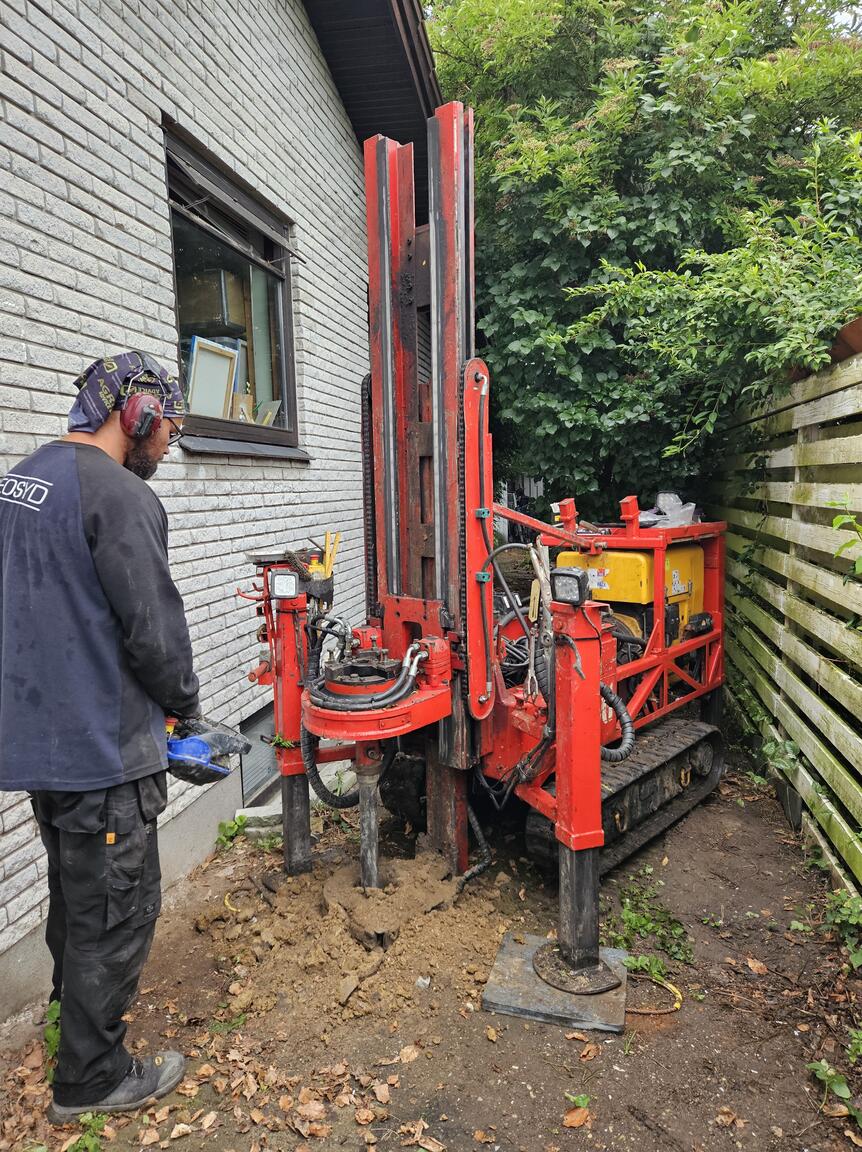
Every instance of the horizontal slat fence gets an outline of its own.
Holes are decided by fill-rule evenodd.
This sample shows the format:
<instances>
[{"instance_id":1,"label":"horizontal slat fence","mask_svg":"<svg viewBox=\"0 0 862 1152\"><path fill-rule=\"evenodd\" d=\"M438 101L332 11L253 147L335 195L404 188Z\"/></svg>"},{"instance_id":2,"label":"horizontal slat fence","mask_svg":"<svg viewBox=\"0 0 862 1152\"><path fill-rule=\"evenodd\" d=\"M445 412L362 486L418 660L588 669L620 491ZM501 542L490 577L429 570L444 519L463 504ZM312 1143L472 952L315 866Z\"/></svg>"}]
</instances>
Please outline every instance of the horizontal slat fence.
<instances>
[{"instance_id":1,"label":"horizontal slat fence","mask_svg":"<svg viewBox=\"0 0 862 1152\"><path fill-rule=\"evenodd\" d=\"M712 515L727 521L727 685L739 715L767 741L793 741L800 753L776 756L773 760L802 799L807 815L859 888L862 882L862 582L844 578L862 548L857 541L838 558L834 553L845 540L856 540L852 529L831 527L841 501L862 521L862 354L797 383L767 406L741 413L732 430L733 448L719 482L713 486Z\"/></svg>"}]
</instances>

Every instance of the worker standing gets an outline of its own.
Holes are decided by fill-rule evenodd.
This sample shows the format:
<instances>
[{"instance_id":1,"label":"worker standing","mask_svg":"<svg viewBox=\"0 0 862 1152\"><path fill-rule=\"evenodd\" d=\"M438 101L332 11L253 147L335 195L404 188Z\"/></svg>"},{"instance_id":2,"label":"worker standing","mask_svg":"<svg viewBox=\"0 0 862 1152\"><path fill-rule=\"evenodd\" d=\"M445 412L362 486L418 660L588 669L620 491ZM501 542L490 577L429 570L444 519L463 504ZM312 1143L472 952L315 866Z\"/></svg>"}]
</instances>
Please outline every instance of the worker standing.
<instances>
[{"instance_id":1,"label":"worker standing","mask_svg":"<svg viewBox=\"0 0 862 1152\"><path fill-rule=\"evenodd\" d=\"M165 716L198 716L198 687L182 600L169 572L166 511L147 483L180 430L185 405L178 381L146 353L128 352L93 363L75 382L78 390L64 438L43 445L6 475L0 489L0 790L27 790L48 857L49 909L45 937L53 959L53 998L61 1001L61 1034L49 1118L63 1124L86 1112L127 1112L171 1091L183 1077L184 1057L169 1051L139 1061L124 1048L124 1021L151 944L161 899L156 820L167 804Z\"/></svg>"}]
</instances>

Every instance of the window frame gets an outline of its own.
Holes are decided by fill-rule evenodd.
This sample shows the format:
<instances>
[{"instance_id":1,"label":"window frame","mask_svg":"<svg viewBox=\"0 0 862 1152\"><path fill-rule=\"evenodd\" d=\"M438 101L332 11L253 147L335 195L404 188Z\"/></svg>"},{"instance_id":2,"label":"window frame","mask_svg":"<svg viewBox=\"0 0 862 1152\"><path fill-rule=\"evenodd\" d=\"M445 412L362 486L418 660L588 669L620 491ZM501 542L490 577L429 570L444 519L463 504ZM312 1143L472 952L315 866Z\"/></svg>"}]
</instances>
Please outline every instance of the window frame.
<instances>
[{"instance_id":1,"label":"window frame","mask_svg":"<svg viewBox=\"0 0 862 1152\"><path fill-rule=\"evenodd\" d=\"M244 444L252 455L271 455L307 461L309 457L299 447L295 353L295 340L290 259L302 259L291 241L292 221L273 207L265 203L236 175L225 172L214 158L198 146L182 138L173 124L164 128L168 206L170 214L177 213L281 282L281 307L279 319L282 330L279 386L287 427L263 426L190 413L185 416L180 447L187 452L242 454ZM254 231L264 242L264 256L257 252L251 244L247 248L207 219L176 199L172 187L172 165L185 182L197 186L205 198L223 215ZM179 297L177 289L173 220L171 220L171 243L176 323L179 338ZM178 343L177 362L181 362Z\"/></svg>"}]
</instances>

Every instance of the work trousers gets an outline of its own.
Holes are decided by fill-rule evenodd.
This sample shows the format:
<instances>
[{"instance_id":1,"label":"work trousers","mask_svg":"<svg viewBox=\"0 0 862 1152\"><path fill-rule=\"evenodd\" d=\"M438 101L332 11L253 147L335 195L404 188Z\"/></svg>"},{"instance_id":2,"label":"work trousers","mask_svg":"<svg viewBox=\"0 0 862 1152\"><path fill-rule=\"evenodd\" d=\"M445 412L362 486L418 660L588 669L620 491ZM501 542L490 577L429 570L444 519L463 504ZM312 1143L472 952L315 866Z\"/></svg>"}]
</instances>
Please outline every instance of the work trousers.
<instances>
[{"instance_id":1,"label":"work trousers","mask_svg":"<svg viewBox=\"0 0 862 1152\"><path fill-rule=\"evenodd\" d=\"M45 938L53 959L53 998L61 1001L61 1037L53 1085L55 1103L70 1106L94 1104L112 1091L127 1074L132 1060L123 1043L127 1026L122 1020L136 993L140 974L148 955L161 902L156 816L166 807L165 772L104 790L78 793L39 791L30 796L48 859L49 907Z\"/></svg>"}]
</instances>

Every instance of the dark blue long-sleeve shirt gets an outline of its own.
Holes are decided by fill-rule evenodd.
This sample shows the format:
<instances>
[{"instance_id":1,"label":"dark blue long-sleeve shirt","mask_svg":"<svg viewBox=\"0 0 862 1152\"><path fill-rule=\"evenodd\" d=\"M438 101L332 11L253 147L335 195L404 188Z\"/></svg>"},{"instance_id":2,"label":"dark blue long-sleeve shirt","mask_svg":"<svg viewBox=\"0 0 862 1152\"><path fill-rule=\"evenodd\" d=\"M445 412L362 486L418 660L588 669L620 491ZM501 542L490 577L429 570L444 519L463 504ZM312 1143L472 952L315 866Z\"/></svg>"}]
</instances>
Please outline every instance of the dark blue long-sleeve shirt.
<instances>
[{"instance_id":1,"label":"dark blue long-sleeve shirt","mask_svg":"<svg viewBox=\"0 0 862 1152\"><path fill-rule=\"evenodd\" d=\"M43 446L0 480L0 790L92 791L146 776L166 768L164 715L194 715L198 710L198 686L181 597L170 575L167 548L167 519L163 506L147 484L95 445L56 441Z\"/></svg>"}]
</instances>

